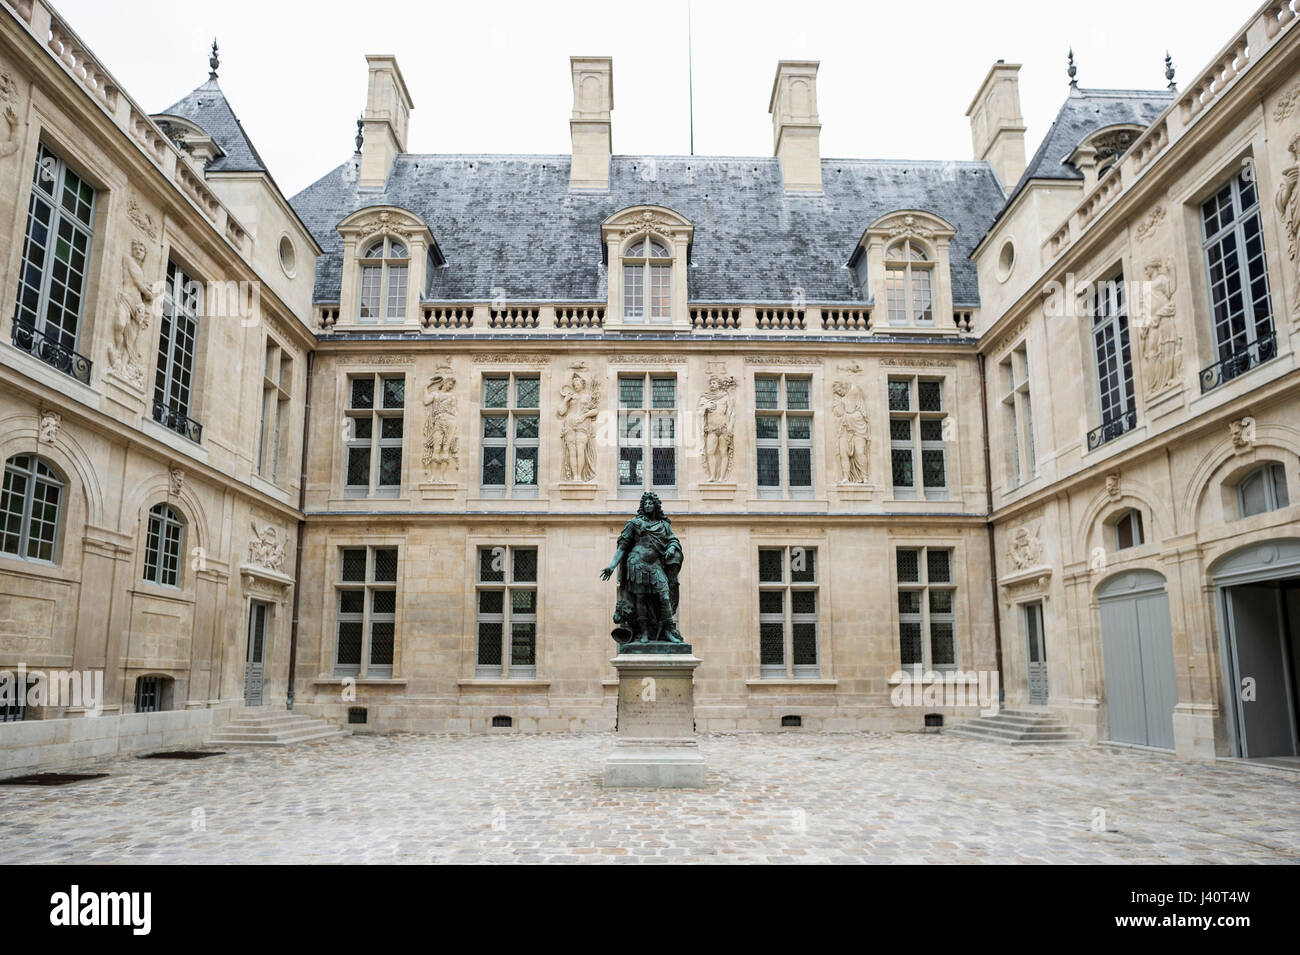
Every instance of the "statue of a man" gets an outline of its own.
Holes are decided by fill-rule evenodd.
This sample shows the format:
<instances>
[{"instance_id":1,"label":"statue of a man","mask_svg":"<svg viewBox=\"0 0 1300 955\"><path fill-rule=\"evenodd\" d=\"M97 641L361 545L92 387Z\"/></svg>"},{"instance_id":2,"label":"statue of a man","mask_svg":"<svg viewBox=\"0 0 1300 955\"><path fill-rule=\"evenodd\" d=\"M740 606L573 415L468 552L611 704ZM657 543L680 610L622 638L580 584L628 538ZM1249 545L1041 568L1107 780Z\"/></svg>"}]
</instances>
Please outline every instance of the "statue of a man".
<instances>
[{"instance_id":1,"label":"statue of a man","mask_svg":"<svg viewBox=\"0 0 1300 955\"><path fill-rule=\"evenodd\" d=\"M608 580L617 568L619 594L614 637L620 644L660 642L684 643L677 629L678 576L683 560L682 548L663 512L660 500L656 494L647 491L642 497L636 516L627 522L619 538L616 551L609 565L600 572L601 580Z\"/></svg>"},{"instance_id":2,"label":"statue of a man","mask_svg":"<svg viewBox=\"0 0 1300 955\"><path fill-rule=\"evenodd\" d=\"M734 453L734 429L735 403L729 392L735 385L735 378L712 375L709 380L709 389L701 398L699 403L703 441L703 458L707 482L724 482L729 475Z\"/></svg>"}]
</instances>

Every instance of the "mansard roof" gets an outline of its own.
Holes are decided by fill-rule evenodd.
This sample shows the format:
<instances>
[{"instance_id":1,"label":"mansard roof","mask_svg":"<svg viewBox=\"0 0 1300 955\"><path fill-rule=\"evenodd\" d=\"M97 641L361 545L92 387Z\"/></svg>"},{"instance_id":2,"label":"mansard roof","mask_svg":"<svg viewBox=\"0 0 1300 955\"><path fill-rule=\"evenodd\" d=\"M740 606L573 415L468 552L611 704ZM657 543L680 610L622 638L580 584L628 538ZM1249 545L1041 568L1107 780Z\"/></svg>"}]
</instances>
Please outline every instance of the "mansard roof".
<instances>
[{"instance_id":1,"label":"mansard roof","mask_svg":"<svg viewBox=\"0 0 1300 955\"><path fill-rule=\"evenodd\" d=\"M850 302L859 298L857 284L847 265L866 226L895 210L923 210L951 222L958 231L951 244L952 296L955 305L974 306L979 300L976 270L968 255L1002 208L1005 196L988 162L963 162L823 159L821 195L787 194L777 158L613 156L608 191L571 191L569 155L405 155L398 156L383 191L359 191L356 155L290 200L325 252L317 265L315 301L338 302L342 269L342 244L335 225L353 210L388 204L411 210L428 224L446 257L446 267L435 270L431 295L434 300L489 300L502 292L509 300L593 301L607 297L600 224L629 206L652 205L672 210L694 225L688 282L691 302L788 302L801 291L807 302Z\"/></svg>"},{"instance_id":2,"label":"mansard roof","mask_svg":"<svg viewBox=\"0 0 1300 955\"><path fill-rule=\"evenodd\" d=\"M209 80L157 115L172 115L188 120L203 129L222 150L225 154L214 159L206 169L211 172L269 172L244 130L215 78Z\"/></svg>"},{"instance_id":3,"label":"mansard roof","mask_svg":"<svg viewBox=\"0 0 1300 955\"><path fill-rule=\"evenodd\" d=\"M1109 126L1129 124L1147 127L1169 106L1175 94L1172 90L1096 90L1076 88L1072 90L1007 201L1009 207L1032 179L1083 180L1083 174L1067 160L1085 138L1096 131Z\"/></svg>"}]
</instances>

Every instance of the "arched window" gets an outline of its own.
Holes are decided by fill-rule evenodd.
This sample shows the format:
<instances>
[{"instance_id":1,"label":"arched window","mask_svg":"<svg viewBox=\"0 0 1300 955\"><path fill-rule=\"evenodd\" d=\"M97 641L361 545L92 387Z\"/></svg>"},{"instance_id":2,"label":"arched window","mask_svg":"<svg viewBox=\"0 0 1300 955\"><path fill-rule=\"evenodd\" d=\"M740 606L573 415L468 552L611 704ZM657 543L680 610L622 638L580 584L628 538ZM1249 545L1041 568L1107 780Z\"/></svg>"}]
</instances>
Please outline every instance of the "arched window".
<instances>
[{"instance_id":1,"label":"arched window","mask_svg":"<svg viewBox=\"0 0 1300 955\"><path fill-rule=\"evenodd\" d=\"M910 239L903 239L888 248L885 255L886 283L889 324L897 325L932 324L934 320L932 271L933 264L923 247Z\"/></svg>"},{"instance_id":2,"label":"arched window","mask_svg":"<svg viewBox=\"0 0 1300 955\"><path fill-rule=\"evenodd\" d=\"M0 552L23 559L54 562L60 514L63 501L64 482L50 465L37 456L24 454L10 457L6 462L0 501Z\"/></svg>"},{"instance_id":3,"label":"arched window","mask_svg":"<svg viewBox=\"0 0 1300 955\"><path fill-rule=\"evenodd\" d=\"M1121 513L1114 523L1115 535L1115 548L1119 550L1140 546L1145 543L1142 513L1134 508Z\"/></svg>"},{"instance_id":4,"label":"arched window","mask_svg":"<svg viewBox=\"0 0 1300 955\"><path fill-rule=\"evenodd\" d=\"M623 316L625 321L645 321L648 315L650 322L666 322L671 320L672 300L672 255L664 245L646 235L635 240L624 250L623 265Z\"/></svg>"},{"instance_id":5,"label":"arched window","mask_svg":"<svg viewBox=\"0 0 1300 955\"><path fill-rule=\"evenodd\" d=\"M1286 507L1289 503L1285 469L1280 463L1273 462L1255 468L1242 477L1237 486L1239 517L1244 518Z\"/></svg>"},{"instance_id":6,"label":"arched window","mask_svg":"<svg viewBox=\"0 0 1300 955\"><path fill-rule=\"evenodd\" d=\"M401 322L405 319L409 253L405 245L386 236L368 246L361 257L361 266L358 320L362 322Z\"/></svg>"},{"instance_id":7,"label":"arched window","mask_svg":"<svg viewBox=\"0 0 1300 955\"><path fill-rule=\"evenodd\" d=\"M179 587L179 571L184 523L179 513L169 505L160 503L151 508L149 515L145 549L144 580L165 586Z\"/></svg>"}]
</instances>

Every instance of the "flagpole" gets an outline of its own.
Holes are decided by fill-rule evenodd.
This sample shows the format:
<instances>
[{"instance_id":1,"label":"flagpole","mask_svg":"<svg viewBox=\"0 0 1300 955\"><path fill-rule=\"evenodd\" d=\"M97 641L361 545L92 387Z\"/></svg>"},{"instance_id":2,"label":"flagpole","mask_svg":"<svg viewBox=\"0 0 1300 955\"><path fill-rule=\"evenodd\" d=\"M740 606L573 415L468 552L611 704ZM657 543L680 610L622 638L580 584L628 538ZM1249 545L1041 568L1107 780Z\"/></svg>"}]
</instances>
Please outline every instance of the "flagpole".
<instances>
[{"instance_id":1,"label":"flagpole","mask_svg":"<svg viewBox=\"0 0 1300 955\"><path fill-rule=\"evenodd\" d=\"M694 156L694 129L693 106L693 58L692 35L691 0L687 0L688 14L688 91L690 138L690 155Z\"/></svg>"}]
</instances>

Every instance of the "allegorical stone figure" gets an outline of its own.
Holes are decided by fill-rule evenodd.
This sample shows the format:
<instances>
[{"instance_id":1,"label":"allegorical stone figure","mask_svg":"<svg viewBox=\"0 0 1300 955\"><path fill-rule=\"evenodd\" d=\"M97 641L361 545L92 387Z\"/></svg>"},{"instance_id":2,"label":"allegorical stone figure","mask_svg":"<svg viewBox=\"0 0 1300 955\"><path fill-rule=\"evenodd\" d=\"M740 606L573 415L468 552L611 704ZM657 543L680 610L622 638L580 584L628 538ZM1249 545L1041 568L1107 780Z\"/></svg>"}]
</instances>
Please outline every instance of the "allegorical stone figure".
<instances>
[{"instance_id":1,"label":"allegorical stone figure","mask_svg":"<svg viewBox=\"0 0 1300 955\"><path fill-rule=\"evenodd\" d=\"M108 351L111 367L141 387L144 382L144 365L137 344L140 333L150 325L151 309L156 293L145 277L143 268L146 257L146 247L143 242L132 240L130 248L130 256L123 259L123 282L117 296L117 310L112 328L113 338Z\"/></svg>"},{"instance_id":2,"label":"allegorical stone figure","mask_svg":"<svg viewBox=\"0 0 1300 955\"><path fill-rule=\"evenodd\" d=\"M837 446L841 483L865 483L868 476L868 455L870 440L870 429L866 414L866 398L859 385L836 380L832 385L833 399L832 409L837 421Z\"/></svg>"},{"instance_id":3,"label":"allegorical stone figure","mask_svg":"<svg viewBox=\"0 0 1300 955\"><path fill-rule=\"evenodd\" d=\"M663 643L684 643L677 629L678 575L683 562L682 548L656 494L647 491L642 497L636 516L627 522L619 538L615 553L609 565L600 572L601 580L607 580L618 570L618 595L615 608L613 638L626 649L634 650L636 644Z\"/></svg>"},{"instance_id":4,"label":"allegorical stone figure","mask_svg":"<svg viewBox=\"0 0 1300 955\"><path fill-rule=\"evenodd\" d=\"M575 369L570 386L561 389L561 402L556 414L562 419L561 439L564 453L563 468L566 481L587 482L594 479L596 471L596 450L595 423L599 410L599 395L595 388L589 388L586 380L580 372Z\"/></svg>"},{"instance_id":5,"label":"allegorical stone figure","mask_svg":"<svg viewBox=\"0 0 1300 955\"><path fill-rule=\"evenodd\" d=\"M439 367L426 386L423 401L428 410L424 425L423 464L430 479L438 482L445 481L448 470L456 466L458 457L458 439L456 433L457 403L454 395L449 393L455 389L456 380L450 366L444 364Z\"/></svg>"},{"instance_id":6,"label":"allegorical stone figure","mask_svg":"<svg viewBox=\"0 0 1300 955\"><path fill-rule=\"evenodd\" d=\"M1300 269L1300 135L1293 137L1288 146L1289 151L1296 164L1284 169L1281 174L1281 181L1275 197L1275 203L1277 210L1282 216L1288 239L1288 255L1294 266ZM1300 314L1300 299L1293 305L1293 313ZM1296 279L1300 283L1300 273Z\"/></svg>"},{"instance_id":7,"label":"allegorical stone figure","mask_svg":"<svg viewBox=\"0 0 1300 955\"><path fill-rule=\"evenodd\" d=\"M1163 259L1154 259L1146 264L1145 273L1150 289L1149 316L1140 329L1147 393L1154 393L1176 383L1182 364L1182 341L1176 326L1176 309L1173 299L1176 289L1176 279L1172 264Z\"/></svg>"},{"instance_id":8,"label":"allegorical stone figure","mask_svg":"<svg viewBox=\"0 0 1300 955\"><path fill-rule=\"evenodd\" d=\"M699 403L703 444L703 456L707 482L725 482L730 473L734 456L734 433L735 401L731 394L736 384L734 377L715 375L709 378L709 389L701 398Z\"/></svg>"}]
</instances>

